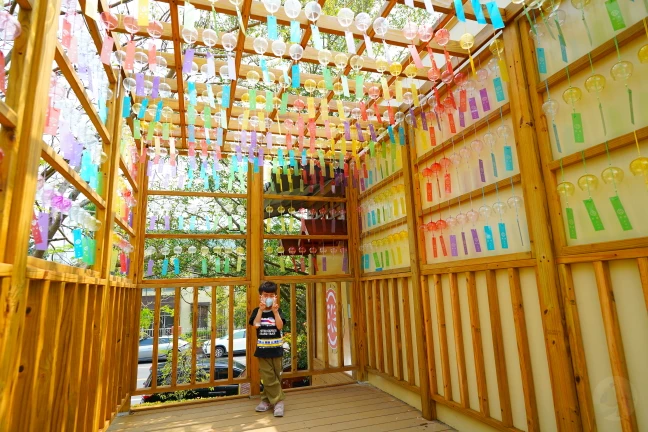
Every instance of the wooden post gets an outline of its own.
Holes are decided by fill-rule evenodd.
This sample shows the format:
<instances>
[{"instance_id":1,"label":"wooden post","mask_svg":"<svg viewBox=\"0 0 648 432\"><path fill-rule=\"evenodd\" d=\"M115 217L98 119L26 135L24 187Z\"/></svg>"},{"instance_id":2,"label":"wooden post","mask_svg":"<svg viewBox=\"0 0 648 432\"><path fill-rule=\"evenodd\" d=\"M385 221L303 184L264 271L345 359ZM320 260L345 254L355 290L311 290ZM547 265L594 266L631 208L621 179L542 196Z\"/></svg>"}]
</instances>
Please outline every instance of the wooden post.
<instances>
[{"instance_id":1,"label":"wooden post","mask_svg":"<svg viewBox=\"0 0 648 432\"><path fill-rule=\"evenodd\" d=\"M258 304L258 290L263 274L263 214L264 210L263 193L263 167L260 165L258 174L249 169L248 186L248 222L247 227L249 244L247 246L249 257L249 262L255 264L248 266L250 281L247 291L248 307L248 318L252 311ZM256 333L249 329L251 334L255 337L247 337L247 371L251 386L251 395L258 395L260 392L260 376L258 370L258 361L253 355L256 348Z\"/></svg>"},{"instance_id":2,"label":"wooden post","mask_svg":"<svg viewBox=\"0 0 648 432\"><path fill-rule=\"evenodd\" d=\"M6 419L19 371L20 342L24 328L27 294L26 264L28 243L37 183L37 172L40 159L42 138L52 64L56 41L57 22L60 8L60 0L34 2L31 12L21 10L18 16L23 28L23 36L18 38L12 52L11 82L6 102L15 106L18 118L16 131L3 130L0 134L0 146L7 151L8 168L7 185L0 195L6 195L0 209L3 213L0 217L0 233L6 233L6 244L1 243L4 254L4 261L13 265L11 287L2 294L0 306L2 312L0 335L0 419ZM0 432L7 430L9 421L0 421ZM4 234L0 234L0 240L4 240Z\"/></svg>"},{"instance_id":3,"label":"wooden post","mask_svg":"<svg viewBox=\"0 0 648 432\"><path fill-rule=\"evenodd\" d=\"M536 275L542 319L557 425L559 431L574 431L581 430L582 426L570 353L564 322L564 316L560 304L560 292L550 228L551 224L547 207L547 198L530 99L528 93L527 75L524 70L521 57L520 32L517 26L509 26L503 33L506 61L508 69L512 120L515 135L526 208L532 251L537 261Z\"/></svg>"},{"instance_id":4,"label":"wooden post","mask_svg":"<svg viewBox=\"0 0 648 432\"><path fill-rule=\"evenodd\" d=\"M425 345L427 339L425 335L428 330L424 326L424 320L422 302L424 301L421 286L421 276L419 262L419 249L417 223L415 211L413 182L415 179L412 173L412 166L410 162L410 152L415 151L413 131L412 127L407 127L407 144L402 147L403 174L405 189L405 197L407 221L407 227L410 234L408 238L409 246L409 259L412 287L414 298L414 322L416 329L416 338L418 361L420 393L423 417L429 420L436 418L436 408L430 393L428 352Z\"/></svg>"},{"instance_id":5,"label":"wooden post","mask_svg":"<svg viewBox=\"0 0 648 432\"><path fill-rule=\"evenodd\" d=\"M367 375L366 371L368 354L367 333L364 303L361 286L360 255L358 252L360 244L360 236L361 226L357 224L358 218L359 192L357 188L350 187L346 188L347 196L347 231L349 238L347 247L349 256L349 266L350 272L354 280L351 290L351 295L349 298L351 305L354 329L351 343L355 344L356 359L352 359L358 367L357 371L354 371L355 377L358 381L363 381L367 380Z\"/></svg>"}]
</instances>

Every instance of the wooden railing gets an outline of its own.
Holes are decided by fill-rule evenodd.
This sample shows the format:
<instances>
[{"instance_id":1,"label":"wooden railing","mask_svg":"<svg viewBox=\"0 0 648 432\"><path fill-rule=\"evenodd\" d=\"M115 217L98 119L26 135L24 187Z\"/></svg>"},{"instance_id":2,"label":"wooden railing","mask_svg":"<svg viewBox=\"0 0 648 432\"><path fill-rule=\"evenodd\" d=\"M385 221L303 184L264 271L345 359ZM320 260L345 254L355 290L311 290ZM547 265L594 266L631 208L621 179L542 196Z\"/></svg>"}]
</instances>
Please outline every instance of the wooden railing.
<instances>
[{"instance_id":1,"label":"wooden railing","mask_svg":"<svg viewBox=\"0 0 648 432\"><path fill-rule=\"evenodd\" d=\"M11 401L8 430L95 430L104 428L130 398L129 392L131 376L130 361L136 354L137 330L137 292L134 285L118 278L102 279L94 272L30 258L27 267L28 288L24 331L20 340L19 374ZM7 266L0 267L0 282L4 289L8 280L3 271Z\"/></svg>"},{"instance_id":2,"label":"wooden railing","mask_svg":"<svg viewBox=\"0 0 648 432\"><path fill-rule=\"evenodd\" d=\"M153 343L150 386L134 388L131 395L147 395L203 389L224 385L239 385L238 397L259 393L259 383L253 383L254 375L247 372L251 368L257 368L253 350L256 339L255 329L247 324L252 310L258 303L258 293L245 283L235 285L191 287L154 287L155 297L153 308ZM352 333L351 282L345 292L347 282L326 280L321 282L279 283L278 301L287 322L283 330L285 343L284 348L288 354L284 358L285 371L282 376L284 387L291 387L298 378L310 377L310 381L301 380L300 384L317 385L318 377L323 375L345 373L356 370L354 337ZM174 340L163 367L159 358L166 354L159 352L160 318L163 303L172 309L173 325L169 335ZM217 359L216 354L217 329L226 328L227 378L219 379L215 371ZM246 329L246 338L253 338L246 342L246 351L240 362L245 364L245 370L236 377L234 373L234 330ZM207 304L210 327L208 337L204 342L198 338L198 303ZM189 348L184 349L178 345L183 332L190 333ZM208 373L201 375L196 369L208 359L209 365ZM206 356L202 351L202 343L210 341L210 352ZM191 319L189 325L180 325L186 321L183 315L190 311ZM131 358L131 368L137 369L137 358ZM328 326L334 323L337 330L330 334ZM186 382L180 382L179 377L187 377ZM164 371L156 378L156 373L159 369ZM327 313L332 317L327 322ZM147 283L145 289L152 290ZM306 346L302 345L305 337Z\"/></svg>"},{"instance_id":3,"label":"wooden railing","mask_svg":"<svg viewBox=\"0 0 648 432\"><path fill-rule=\"evenodd\" d=\"M367 370L418 394L420 392L418 370L415 366L416 332L421 330L413 327L413 300L411 284L412 275L408 272L366 276L361 279L361 290L363 295L367 334L367 343L368 351Z\"/></svg>"}]
</instances>

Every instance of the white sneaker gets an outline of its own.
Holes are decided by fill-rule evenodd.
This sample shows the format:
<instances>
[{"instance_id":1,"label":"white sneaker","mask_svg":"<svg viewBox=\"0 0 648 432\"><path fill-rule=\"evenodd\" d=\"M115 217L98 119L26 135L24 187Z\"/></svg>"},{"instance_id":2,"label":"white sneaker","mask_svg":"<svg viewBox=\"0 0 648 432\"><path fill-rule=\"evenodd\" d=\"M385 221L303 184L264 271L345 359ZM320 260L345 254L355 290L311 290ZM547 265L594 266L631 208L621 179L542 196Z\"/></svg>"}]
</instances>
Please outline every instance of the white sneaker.
<instances>
[{"instance_id":1,"label":"white sneaker","mask_svg":"<svg viewBox=\"0 0 648 432\"><path fill-rule=\"evenodd\" d=\"M262 400L259 404L255 409L256 412L264 412L269 410L272 406L268 401Z\"/></svg>"},{"instance_id":2,"label":"white sneaker","mask_svg":"<svg viewBox=\"0 0 648 432\"><path fill-rule=\"evenodd\" d=\"M283 417L284 415L284 405L283 401L281 401L277 403L274 408L274 416L277 417Z\"/></svg>"}]
</instances>

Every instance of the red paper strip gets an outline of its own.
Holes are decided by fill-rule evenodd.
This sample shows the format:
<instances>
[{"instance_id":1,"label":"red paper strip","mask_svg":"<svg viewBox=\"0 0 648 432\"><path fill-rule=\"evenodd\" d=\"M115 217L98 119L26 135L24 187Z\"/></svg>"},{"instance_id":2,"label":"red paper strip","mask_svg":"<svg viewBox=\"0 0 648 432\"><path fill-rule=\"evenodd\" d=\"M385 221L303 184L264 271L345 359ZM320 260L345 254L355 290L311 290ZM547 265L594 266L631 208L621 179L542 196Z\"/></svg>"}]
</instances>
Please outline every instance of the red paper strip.
<instances>
[{"instance_id":1,"label":"red paper strip","mask_svg":"<svg viewBox=\"0 0 648 432\"><path fill-rule=\"evenodd\" d=\"M38 218L35 213L34 211L31 226L31 234L35 244L39 244L43 242L42 237L41 231L40 230L40 226L38 222Z\"/></svg>"},{"instance_id":2,"label":"red paper strip","mask_svg":"<svg viewBox=\"0 0 648 432\"><path fill-rule=\"evenodd\" d=\"M432 185L433 184L428 181L426 184L427 201L430 202L434 201L433 200Z\"/></svg>"},{"instance_id":3,"label":"red paper strip","mask_svg":"<svg viewBox=\"0 0 648 432\"><path fill-rule=\"evenodd\" d=\"M435 258L439 257L438 256L438 252L437 247L436 237L433 236L432 238L433 256Z\"/></svg>"},{"instance_id":4,"label":"red paper strip","mask_svg":"<svg viewBox=\"0 0 648 432\"><path fill-rule=\"evenodd\" d=\"M451 133L456 133L456 128L453 115L450 111L450 113L448 113L448 119Z\"/></svg>"},{"instance_id":5,"label":"red paper strip","mask_svg":"<svg viewBox=\"0 0 648 432\"><path fill-rule=\"evenodd\" d=\"M361 101L359 105L360 105L362 120L364 121L368 121L368 117L366 109L366 105L365 105L364 101Z\"/></svg>"},{"instance_id":6,"label":"red paper strip","mask_svg":"<svg viewBox=\"0 0 648 432\"><path fill-rule=\"evenodd\" d=\"M148 54L148 62L150 67L154 67L156 64L156 47L154 43L151 43L149 47Z\"/></svg>"},{"instance_id":7,"label":"red paper strip","mask_svg":"<svg viewBox=\"0 0 648 432\"><path fill-rule=\"evenodd\" d=\"M395 114L393 109L391 105L388 105L389 122L391 126L395 124Z\"/></svg>"},{"instance_id":8,"label":"red paper strip","mask_svg":"<svg viewBox=\"0 0 648 432\"><path fill-rule=\"evenodd\" d=\"M451 178L449 173L445 173L444 176L444 184L445 192L446 194L450 194L452 192L451 185Z\"/></svg>"},{"instance_id":9,"label":"red paper strip","mask_svg":"<svg viewBox=\"0 0 648 432\"><path fill-rule=\"evenodd\" d=\"M135 43L132 39L127 43L126 52L126 57L124 63L124 70L131 72L133 71L133 66L135 51Z\"/></svg>"},{"instance_id":10,"label":"red paper strip","mask_svg":"<svg viewBox=\"0 0 648 432\"><path fill-rule=\"evenodd\" d=\"M62 46L68 49L70 48L71 36L71 22L69 21L67 16L66 16L63 21L62 32L62 38L61 42Z\"/></svg>"},{"instance_id":11,"label":"red paper strip","mask_svg":"<svg viewBox=\"0 0 648 432\"><path fill-rule=\"evenodd\" d=\"M408 45L408 47L412 57L412 59L417 68L422 68L424 67L418 52L415 46L413 45Z\"/></svg>"},{"instance_id":12,"label":"red paper strip","mask_svg":"<svg viewBox=\"0 0 648 432\"><path fill-rule=\"evenodd\" d=\"M459 91L460 101L460 105L459 110L462 112L467 112L467 102L466 91L467 90L463 89Z\"/></svg>"},{"instance_id":13,"label":"red paper strip","mask_svg":"<svg viewBox=\"0 0 648 432\"><path fill-rule=\"evenodd\" d=\"M109 65L110 63L110 58L112 51L114 43L114 41L112 37L106 37L103 42L100 59L103 64L105 64Z\"/></svg>"}]
</instances>

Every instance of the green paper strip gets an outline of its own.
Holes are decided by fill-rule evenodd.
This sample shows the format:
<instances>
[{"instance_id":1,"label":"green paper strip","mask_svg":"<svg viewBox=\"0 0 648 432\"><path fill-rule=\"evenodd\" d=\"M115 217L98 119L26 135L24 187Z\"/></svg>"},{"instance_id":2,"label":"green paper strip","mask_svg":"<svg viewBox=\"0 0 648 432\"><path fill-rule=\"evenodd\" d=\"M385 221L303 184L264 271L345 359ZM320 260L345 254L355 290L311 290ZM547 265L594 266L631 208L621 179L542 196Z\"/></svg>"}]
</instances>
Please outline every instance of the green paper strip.
<instances>
[{"instance_id":1,"label":"green paper strip","mask_svg":"<svg viewBox=\"0 0 648 432\"><path fill-rule=\"evenodd\" d=\"M207 261L204 257L202 260L202 274L205 275L207 274Z\"/></svg>"},{"instance_id":2,"label":"green paper strip","mask_svg":"<svg viewBox=\"0 0 648 432\"><path fill-rule=\"evenodd\" d=\"M570 239L577 239L576 225L575 222L573 210L571 207L567 207L566 210L568 224L568 228Z\"/></svg>"},{"instance_id":3,"label":"green paper strip","mask_svg":"<svg viewBox=\"0 0 648 432\"><path fill-rule=\"evenodd\" d=\"M163 126L163 137L161 137L165 140L169 140L170 127L170 123L164 123Z\"/></svg>"},{"instance_id":4,"label":"green paper strip","mask_svg":"<svg viewBox=\"0 0 648 432\"><path fill-rule=\"evenodd\" d=\"M574 139L576 143L584 143L584 135L582 122L582 118L580 113L572 113L572 122L574 134Z\"/></svg>"},{"instance_id":5,"label":"green paper strip","mask_svg":"<svg viewBox=\"0 0 648 432\"><path fill-rule=\"evenodd\" d=\"M280 114L285 114L287 110L288 95L287 93L283 93L282 95L280 111Z\"/></svg>"},{"instance_id":6,"label":"green paper strip","mask_svg":"<svg viewBox=\"0 0 648 432\"><path fill-rule=\"evenodd\" d=\"M605 2L605 4L609 18L613 28L615 32L616 31L620 30L626 27L624 19L617 0L609 0Z\"/></svg>"},{"instance_id":7,"label":"green paper strip","mask_svg":"<svg viewBox=\"0 0 648 432\"><path fill-rule=\"evenodd\" d=\"M266 90L266 100L265 111L267 112L271 112L273 108L273 100L274 96L272 91L268 90Z\"/></svg>"},{"instance_id":8,"label":"green paper strip","mask_svg":"<svg viewBox=\"0 0 648 432\"><path fill-rule=\"evenodd\" d=\"M380 268L379 258L377 252L373 252L373 256L375 268Z\"/></svg>"},{"instance_id":9,"label":"green paper strip","mask_svg":"<svg viewBox=\"0 0 648 432\"><path fill-rule=\"evenodd\" d=\"M224 272L227 274L229 274L230 270L230 257L226 257L225 260Z\"/></svg>"},{"instance_id":10,"label":"green paper strip","mask_svg":"<svg viewBox=\"0 0 648 432\"><path fill-rule=\"evenodd\" d=\"M250 89L248 90L249 96L249 106L250 110L255 110L256 108L256 89Z\"/></svg>"},{"instance_id":11,"label":"green paper strip","mask_svg":"<svg viewBox=\"0 0 648 432\"><path fill-rule=\"evenodd\" d=\"M356 100L360 100L363 98L364 94L363 84L364 80L364 76L362 75L357 75L356 78L356 89L355 87Z\"/></svg>"},{"instance_id":12,"label":"green paper strip","mask_svg":"<svg viewBox=\"0 0 648 432\"><path fill-rule=\"evenodd\" d=\"M237 259L237 263L236 268L237 272L241 272L242 266L242 258L240 255Z\"/></svg>"},{"instance_id":13,"label":"green paper strip","mask_svg":"<svg viewBox=\"0 0 648 432\"><path fill-rule=\"evenodd\" d=\"M221 272L221 261L220 257L217 257L216 260L216 272L219 273Z\"/></svg>"},{"instance_id":14,"label":"green paper strip","mask_svg":"<svg viewBox=\"0 0 648 432\"><path fill-rule=\"evenodd\" d=\"M328 67L324 67L323 73L325 84L327 90L333 90L333 85L330 71Z\"/></svg>"},{"instance_id":15,"label":"green paper strip","mask_svg":"<svg viewBox=\"0 0 648 432\"><path fill-rule=\"evenodd\" d=\"M601 231L605 229L602 222L600 215L592 198L590 198L583 201L586 208L594 229L596 231Z\"/></svg>"},{"instance_id":16,"label":"green paper strip","mask_svg":"<svg viewBox=\"0 0 648 432\"><path fill-rule=\"evenodd\" d=\"M616 196L610 197L610 201L614 209L616 215L623 230L626 231L633 229L632 225L621 201L619 195L614 195Z\"/></svg>"},{"instance_id":17,"label":"green paper strip","mask_svg":"<svg viewBox=\"0 0 648 432\"><path fill-rule=\"evenodd\" d=\"M632 90L628 88L627 91L628 91L628 95L630 112L631 123L634 125L635 124L634 111L633 107Z\"/></svg>"},{"instance_id":18,"label":"green paper strip","mask_svg":"<svg viewBox=\"0 0 648 432\"><path fill-rule=\"evenodd\" d=\"M134 119L133 122L133 135L135 139L140 139L141 137L141 124L139 119Z\"/></svg>"},{"instance_id":19,"label":"green paper strip","mask_svg":"<svg viewBox=\"0 0 648 432\"><path fill-rule=\"evenodd\" d=\"M374 141L370 141L369 144L370 155L371 157L375 157L375 145Z\"/></svg>"}]
</instances>

